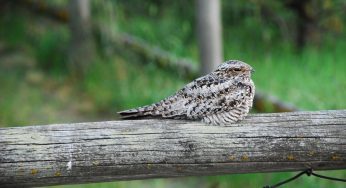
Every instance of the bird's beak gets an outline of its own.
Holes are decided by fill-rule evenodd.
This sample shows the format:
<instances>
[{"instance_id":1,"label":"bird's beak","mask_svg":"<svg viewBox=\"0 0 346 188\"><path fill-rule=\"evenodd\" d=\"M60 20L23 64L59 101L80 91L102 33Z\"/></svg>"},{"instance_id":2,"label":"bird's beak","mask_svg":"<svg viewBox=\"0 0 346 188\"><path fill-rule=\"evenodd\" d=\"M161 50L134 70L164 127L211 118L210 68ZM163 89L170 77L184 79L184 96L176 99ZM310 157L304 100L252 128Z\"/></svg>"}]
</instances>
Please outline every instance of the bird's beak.
<instances>
[{"instance_id":1,"label":"bird's beak","mask_svg":"<svg viewBox=\"0 0 346 188\"><path fill-rule=\"evenodd\" d=\"M256 71L253 69L251 69L251 73L254 73Z\"/></svg>"}]
</instances>

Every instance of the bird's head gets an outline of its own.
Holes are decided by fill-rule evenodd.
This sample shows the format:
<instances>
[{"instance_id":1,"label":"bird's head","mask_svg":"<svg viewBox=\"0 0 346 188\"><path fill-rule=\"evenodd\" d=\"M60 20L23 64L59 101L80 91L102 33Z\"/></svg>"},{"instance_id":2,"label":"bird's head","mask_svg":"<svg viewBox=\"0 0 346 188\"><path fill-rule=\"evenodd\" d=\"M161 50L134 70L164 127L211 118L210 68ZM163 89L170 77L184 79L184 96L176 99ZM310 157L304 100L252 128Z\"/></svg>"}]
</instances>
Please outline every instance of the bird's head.
<instances>
[{"instance_id":1,"label":"bird's head","mask_svg":"<svg viewBox=\"0 0 346 188\"><path fill-rule=\"evenodd\" d=\"M249 65L241 61L237 60L229 60L225 62L217 67L217 68L214 72L216 75L229 78L240 77L245 77L249 78L251 77L251 73L254 72L254 69Z\"/></svg>"}]
</instances>

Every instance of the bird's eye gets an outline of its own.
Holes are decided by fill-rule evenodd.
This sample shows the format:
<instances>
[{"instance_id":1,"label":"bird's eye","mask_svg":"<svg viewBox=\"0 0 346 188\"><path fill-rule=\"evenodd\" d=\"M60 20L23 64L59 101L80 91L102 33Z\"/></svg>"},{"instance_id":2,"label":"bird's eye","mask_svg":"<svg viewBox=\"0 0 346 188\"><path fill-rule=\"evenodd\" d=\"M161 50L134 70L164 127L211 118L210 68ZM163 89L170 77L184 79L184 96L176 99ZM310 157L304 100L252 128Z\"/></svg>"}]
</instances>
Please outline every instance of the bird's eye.
<instances>
[{"instance_id":1,"label":"bird's eye","mask_svg":"<svg viewBox=\"0 0 346 188\"><path fill-rule=\"evenodd\" d=\"M239 68L234 68L234 71L238 71L237 72L242 70Z\"/></svg>"}]
</instances>

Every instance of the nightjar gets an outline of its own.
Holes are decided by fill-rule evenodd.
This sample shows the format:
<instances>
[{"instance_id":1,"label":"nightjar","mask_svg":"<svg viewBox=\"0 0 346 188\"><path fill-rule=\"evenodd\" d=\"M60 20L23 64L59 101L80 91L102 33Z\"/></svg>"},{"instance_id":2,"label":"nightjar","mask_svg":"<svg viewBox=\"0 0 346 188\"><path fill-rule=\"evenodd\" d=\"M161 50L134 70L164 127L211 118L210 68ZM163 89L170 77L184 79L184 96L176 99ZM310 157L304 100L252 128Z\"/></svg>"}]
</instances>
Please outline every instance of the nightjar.
<instances>
[{"instance_id":1,"label":"nightjar","mask_svg":"<svg viewBox=\"0 0 346 188\"><path fill-rule=\"evenodd\" d=\"M118 112L124 119L134 119L147 117L152 118L168 118L177 119L200 120L205 123L217 125L224 125L236 122L243 119L248 113L252 106L255 93L255 86L251 78L251 73L253 72L253 68L249 65L241 61L235 60L230 60L218 66L216 70L205 76L198 78L187 85L173 95L153 104L124 111Z\"/></svg>"}]
</instances>

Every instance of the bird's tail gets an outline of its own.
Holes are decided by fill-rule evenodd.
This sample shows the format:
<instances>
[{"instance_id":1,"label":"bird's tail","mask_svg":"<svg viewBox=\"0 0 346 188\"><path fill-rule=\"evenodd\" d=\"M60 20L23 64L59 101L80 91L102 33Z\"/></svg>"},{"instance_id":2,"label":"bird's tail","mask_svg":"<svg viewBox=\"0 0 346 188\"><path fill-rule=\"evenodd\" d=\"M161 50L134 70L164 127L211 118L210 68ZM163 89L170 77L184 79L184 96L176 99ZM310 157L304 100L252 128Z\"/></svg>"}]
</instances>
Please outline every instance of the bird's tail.
<instances>
[{"instance_id":1,"label":"bird's tail","mask_svg":"<svg viewBox=\"0 0 346 188\"><path fill-rule=\"evenodd\" d=\"M122 119L132 119L149 118L158 114L155 114L154 105L148 105L146 106L140 107L123 111L118 112Z\"/></svg>"}]
</instances>

